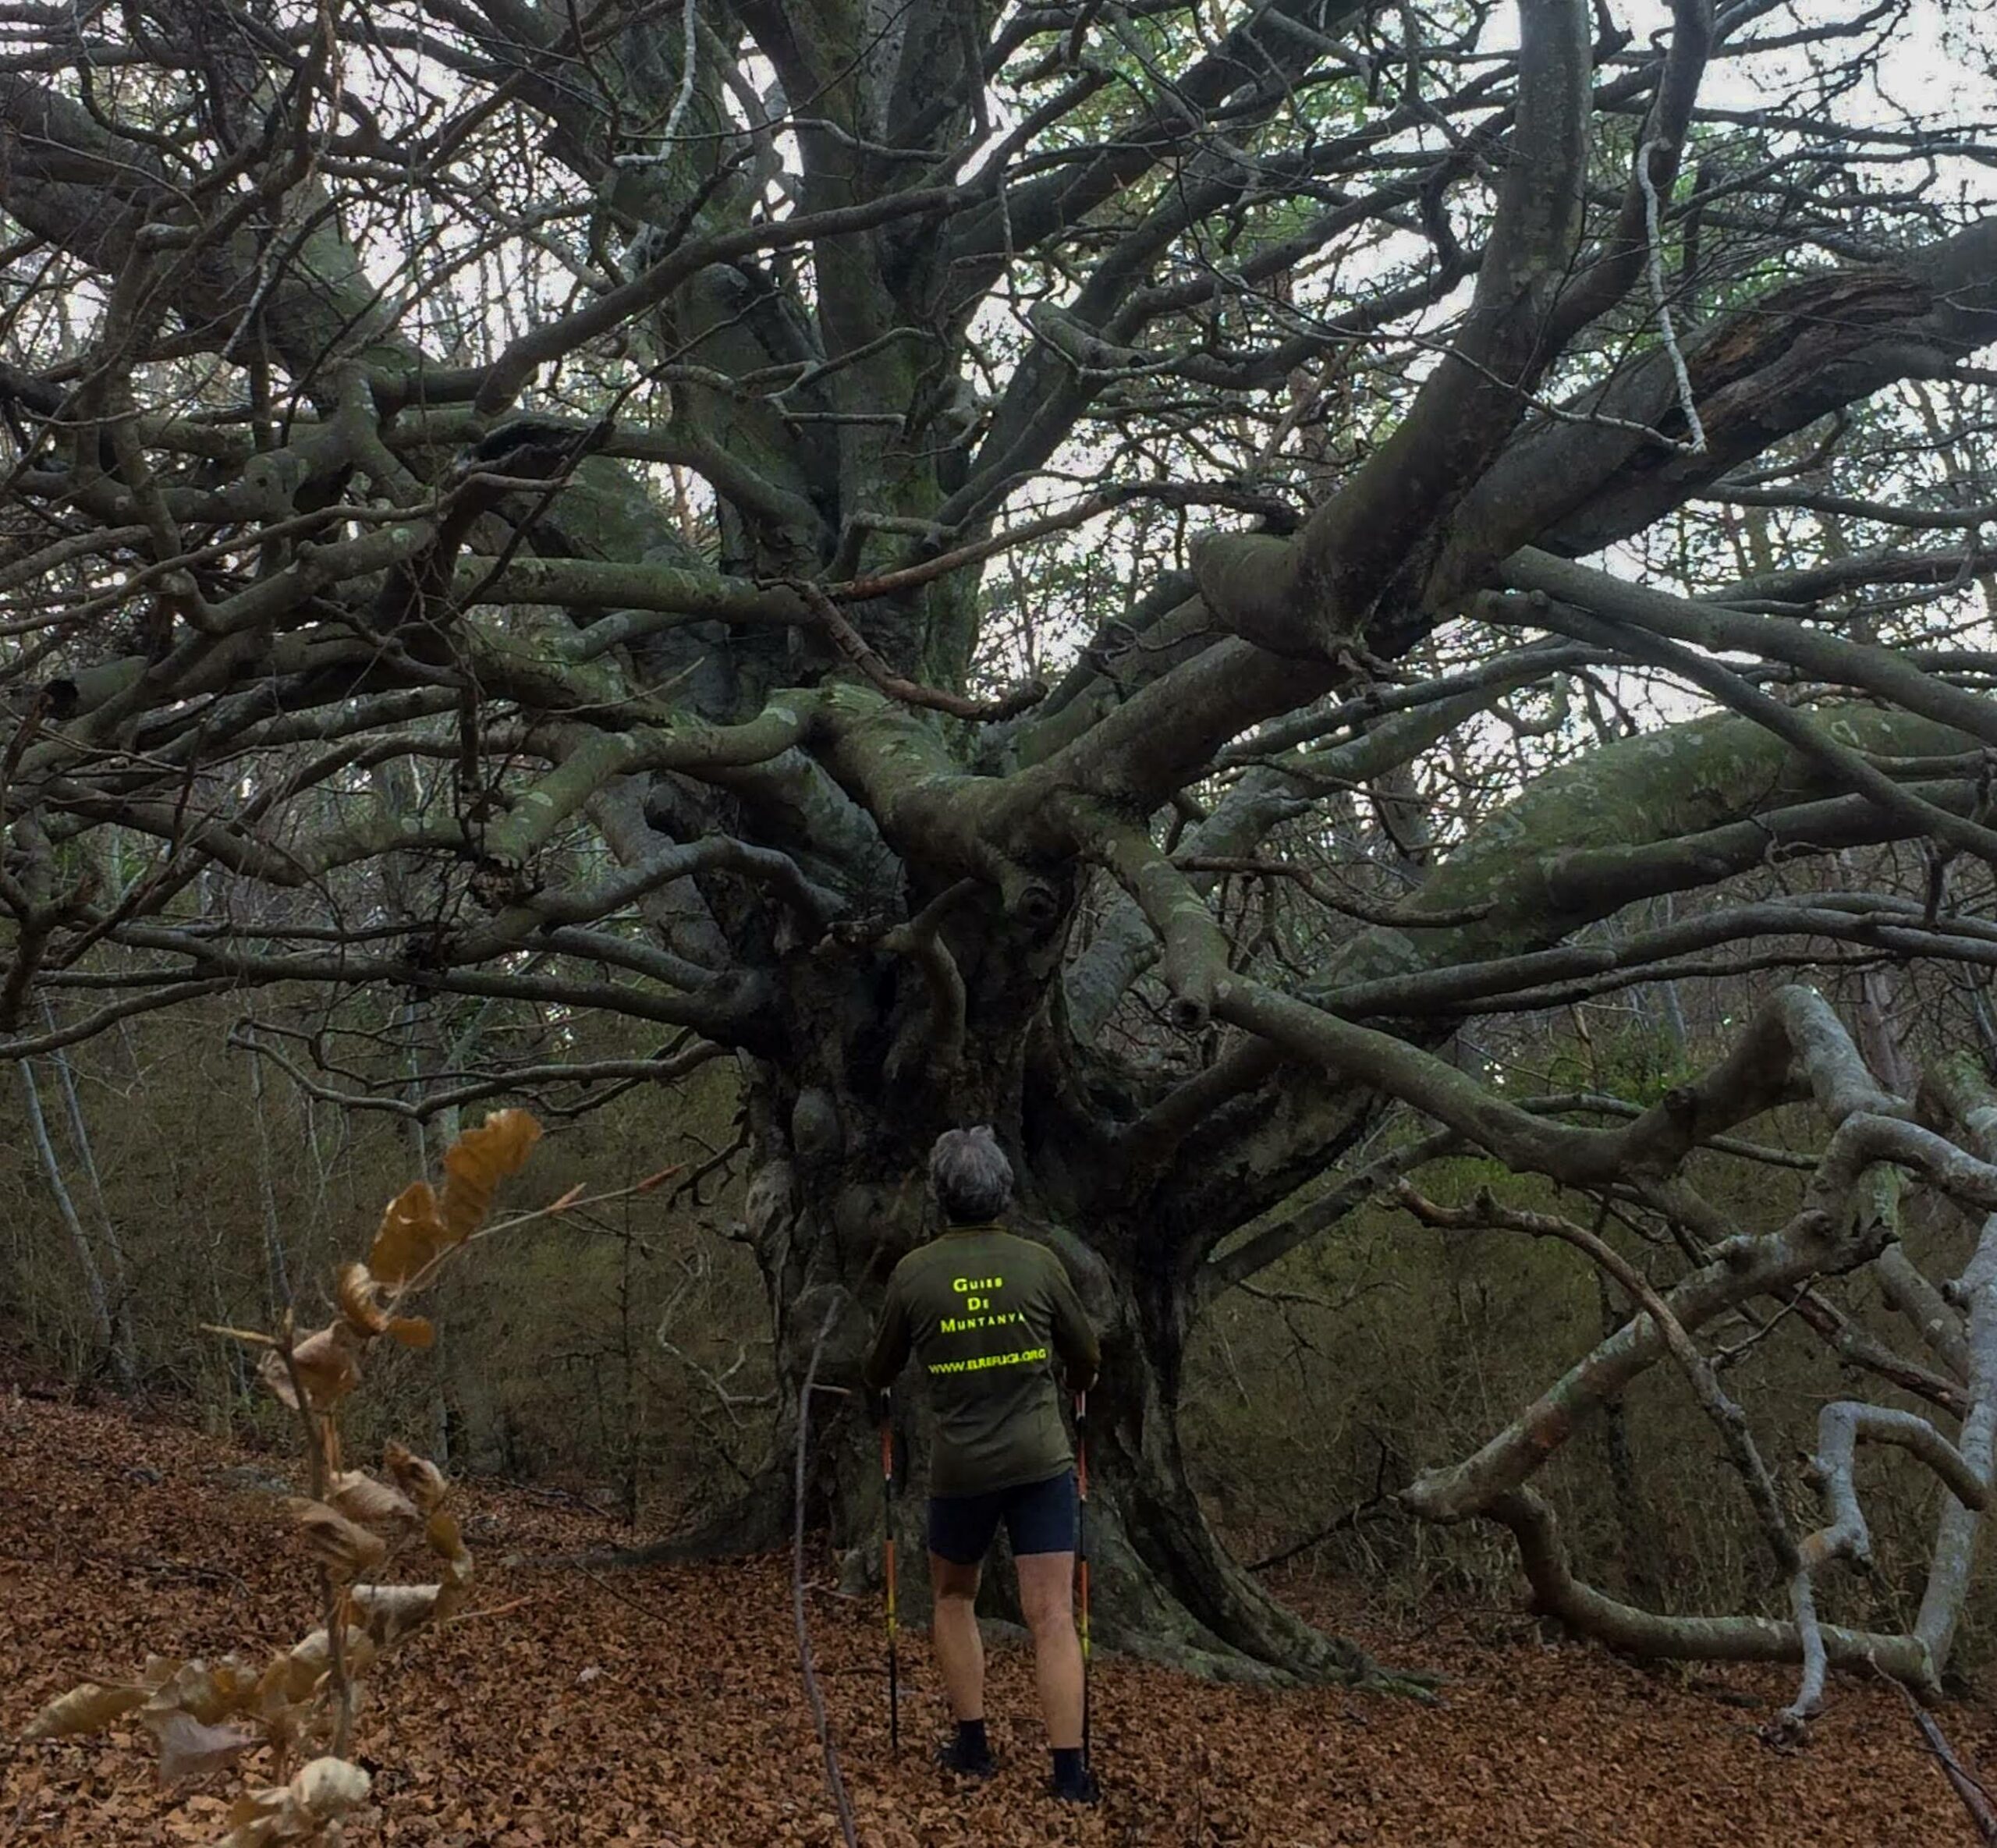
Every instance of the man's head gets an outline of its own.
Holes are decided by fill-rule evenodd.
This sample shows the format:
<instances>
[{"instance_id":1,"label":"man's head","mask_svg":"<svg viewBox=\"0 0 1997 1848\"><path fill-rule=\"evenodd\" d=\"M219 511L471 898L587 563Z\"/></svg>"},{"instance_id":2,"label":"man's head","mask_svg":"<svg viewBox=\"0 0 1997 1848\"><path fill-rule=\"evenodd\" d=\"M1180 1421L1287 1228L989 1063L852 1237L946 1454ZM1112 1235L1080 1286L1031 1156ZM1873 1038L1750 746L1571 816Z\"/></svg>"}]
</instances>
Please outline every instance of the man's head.
<instances>
[{"instance_id":1,"label":"man's head","mask_svg":"<svg viewBox=\"0 0 1997 1848\"><path fill-rule=\"evenodd\" d=\"M989 1126L981 1125L967 1130L952 1130L942 1135L933 1147L929 1166L930 1186L946 1221L955 1225L979 1225L995 1220L1009 1203L1014 1183L1012 1167Z\"/></svg>"}]
</instances>

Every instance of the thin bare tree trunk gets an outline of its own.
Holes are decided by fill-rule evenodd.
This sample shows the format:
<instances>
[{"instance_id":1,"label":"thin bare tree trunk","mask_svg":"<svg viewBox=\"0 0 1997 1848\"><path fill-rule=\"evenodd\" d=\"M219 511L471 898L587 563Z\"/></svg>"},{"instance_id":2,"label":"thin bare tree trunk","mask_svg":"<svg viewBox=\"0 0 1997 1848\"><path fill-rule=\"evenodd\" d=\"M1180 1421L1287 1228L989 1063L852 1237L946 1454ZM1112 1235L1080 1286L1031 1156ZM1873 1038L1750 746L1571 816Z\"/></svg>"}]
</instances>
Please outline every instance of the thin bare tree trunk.
<instances>
[{"instance_id":1,"label":"thin bare tree trunk","mask_svg":"<svg viewBox=\"0 0 1997 1848\"><path fill-rule=\"evenodd\" d=\"M83 1279L90 1312L94 1337L99 1354L116 1357L112 1321L103 1275L64 1176L47 1128L31 1060L23 1058L19 1066L29 1127Z\"/></svg>"},{"instance_id":2,"label":"thin bare tree trunk","mask_svg":"<svg viewBox=\"0 0 1997 1848\"><path fill-rule=\"evenodd\" d=\"M282 1225L277 1204L261 1057L253 1050L250 1055L254 1111L257 1123L259 1155L259 1174L263 1210L268 1301L274 1315L290 1303L292 1295L284 1250Z\"/></svg>"},{"instance_id":3,"label":"thin bare tree trunk","mask_svg":"<svg viewBox=\"0 0 1997 1848\"><path fill-rule=\"evenodd\" d=\"M138 1373L136 1336L132 1319L132 1292L122 1242L105 1198L73 1069L65 1052L53 1055L75 1152L84 1174L102 1237L109 1268L108 1307L115 1370L121 1390L129 1392L136 1387ZM51 1029L55 1023L53 1010L44 1004L44 1013Z\"/></svg>"},{"instance_id":4,"label":"thin bare tree trunk","mask_svg":"<svg viewBox=\"0 0 1997 1848\"><path fill-rule=\"evenodd\" d=\"M1618 1393L1605 1401L1603 1434L1616 1518L1623 1584L1627 1593L1643 1605L1654 1605L1660 1597L1659 1577L1653 1569L1655 1526L1646 1511L1630 1440L1624 1396ZM1597 1270L1597 1282L1603 1339L1613 1335L1626 1318L1611 1295L1606 1274Z\"/></svg>"}]
</instances>

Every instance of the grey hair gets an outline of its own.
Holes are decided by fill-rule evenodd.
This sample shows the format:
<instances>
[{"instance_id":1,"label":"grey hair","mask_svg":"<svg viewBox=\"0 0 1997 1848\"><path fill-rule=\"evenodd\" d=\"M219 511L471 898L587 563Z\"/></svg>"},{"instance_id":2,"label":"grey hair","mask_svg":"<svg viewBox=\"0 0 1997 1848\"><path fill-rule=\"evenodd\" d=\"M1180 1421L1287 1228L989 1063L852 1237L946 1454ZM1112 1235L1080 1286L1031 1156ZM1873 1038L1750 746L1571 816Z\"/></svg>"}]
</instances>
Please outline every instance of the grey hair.
<instances>
[{"instance_id":1,"label":"grey hair","mask_svg":"<svg viewBox=\"0 0 1997 1848\"><path fill-rule=\"evenodd\" d=\"M996 1218L1010 1201L1014 1183L1013 1170L989 1125L944 1132L934 1145L929 1162L930 1186L947 1220L960 1224L977 1224Z\"/></svg>"}]
</instances>

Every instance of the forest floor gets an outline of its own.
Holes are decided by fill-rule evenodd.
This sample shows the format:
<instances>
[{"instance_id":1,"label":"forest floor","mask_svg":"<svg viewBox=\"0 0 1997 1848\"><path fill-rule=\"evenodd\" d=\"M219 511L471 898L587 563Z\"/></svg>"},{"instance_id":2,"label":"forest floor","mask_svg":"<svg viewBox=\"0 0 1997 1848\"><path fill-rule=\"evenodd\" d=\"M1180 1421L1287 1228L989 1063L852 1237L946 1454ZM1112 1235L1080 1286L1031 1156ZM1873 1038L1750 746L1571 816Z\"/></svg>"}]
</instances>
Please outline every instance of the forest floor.
<instances>
[{"instance_id":1,"label":"forest floor","mask_svg":"<svg viewBox=\"0 0 1997 1848\"><path fill-rule=\"evenodd\" d=\"M905 1638L903 1756L889 1759L878 1613L820 1584L810 1594L814 1655L866 1848L970 1848L970 1844L1406 1845L1640 1844L1942 1848L1975 1836L1896 1695L1845 1680L1806 1750L1779 1754L1756 1735L1785 1697L1786 1671L1648 1673L1587 1645L1541 1644L1529 1626L1478 1612L1435 1612L1404 1631L1331 1600L1313 1609L1392 1662L1446 1677L1437 1704L1335 1690L1274 1692L1207 1685L1135 1662L1098 1661L1094 1742L1105 1800L1080 1813L1047 1799L1026 1656L1005 1646L991 1651L991 1732L1004 1765L988 1786L964 1788L927 1761L943 1714L921 1637ZM356 1752L374 1774L373 1804L347 1837L354 1847L548 1848L550 1844L736 1848L838 1841L798 1670L785 1559L594 1573L558 1561L617 1538L605 1517L530 1492L471 1485L458 1491L480 1577L466 1613L407 1648L371 1684ZM239 1776L160 1792L144 1733L23 1745L20 1733L41 1704L82 1679L129 1674L147 1655L261 1655L311 1626L312 1585L269 1497L243 1482L276 1467L173 1422L35 1401L0 1389L0 1841L12 1848L214 1843ZM1963 1762L1997 1772L1997 1715L1981 1702L1941 1716Z\"/></svg>"}]
</instances>

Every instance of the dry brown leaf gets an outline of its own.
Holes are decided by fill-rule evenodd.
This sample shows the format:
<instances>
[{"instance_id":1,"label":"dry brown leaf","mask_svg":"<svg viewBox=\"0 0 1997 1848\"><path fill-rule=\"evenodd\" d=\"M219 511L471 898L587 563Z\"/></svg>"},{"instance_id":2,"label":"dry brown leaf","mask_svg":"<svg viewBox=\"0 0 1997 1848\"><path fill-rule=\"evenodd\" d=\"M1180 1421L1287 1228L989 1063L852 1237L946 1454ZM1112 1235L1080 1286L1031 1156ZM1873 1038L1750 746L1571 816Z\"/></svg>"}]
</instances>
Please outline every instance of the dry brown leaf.
<instances>
[{"instance_id":1,"label":"dry brown leaf","mask_svg":"<svg viewBox=\"0 0 1997 1848\"><path fill-rule=\"evenodd\" d=\"M155 1675L155 1663L149 1662L147 1672L154 1690L141 1716L179 1711L204 1724L214 1724L232 1714L247 1711L255 1697L258 1679L248 1664L232 1653L210 1667L199 1658L171 1666L168 1672Z\"/></svg>"},{"instance_id":2,"label":"dry brown leaf","mask_svg":"<svg viewBox=\"0 0 1997 1848\"><path fill-rule=\"evenodd\" d=\"M449 1492L449 1481L435 1463L417 1455L392 1439L383 1446L383 1466L398 1486L424 1514L430 1514L441 1506Z\"/></svg>"},{"instance_id":3,"label":"dry brown leaf","mask_svg":"<svg viewBox=\"0 0 1997 1848\"><path fill-rule=\"evenodd\" d=\"M148 1690L140 1687L85 1682L47 1705L31 1721L23 1735L28 1740L61 1738L98 1731L108 1726L112 1721L144 1704L149 1697Z\"/></svg>"},{"instance_id":4,"label":"dry brown leaf","mask_svg":"<svg viewBox=\"0 0 1997 1848\"><path fill-rule=\"evenodd\" d=\"M338 1582L344 1584L380 1566L387 1557L386 1540L326 1503L295 1498L289 1504L302 1535Z\"/></svg>"},{"instance_id":5,"label":"dry brown leaf","mask_svg":"<svg viewBox=\"0 0 1997 1848\"><path fill-rule=\"evenodd\" d=\"M541 1133L538 1122L526 1111L509 1109L491 1113L482 1126L461 1136L445 1154L445 1179L442 1201L427 1182L415 1183L391 1201L384 1212L360 1279L353 1279L354 1311L351 1311L356 1325L374 1332L370 1314L380 1314L384 1293L390 1302L425 1276L440 1256L474 1233L489 1212L494 1193L501 1179L519 1171ZM427 1346L427 1339L413 1328L403 1338L413 1346Z\"/></svg>"},{"instance_id":6,"label":"dry brown leaf","mask_svg":"<svg viewBox=\"0 0 1997 1848\"><path fill-rule=\"evenodd\" d=\"M305 1765L293 1779L292 1786L307 1809L318 1820L325 1821L349 1811L366 1801L371 1786L370 1775L359 1765L335 1758L323 1757Z\"/></svg>"},{"instance_id":7,"label":"dry brown leaf","mask_svg":"<svg viewBox=\"0 0 1997 1848\"><path fill-rule=\"evenodd\" d=\"M1952 1843L1964 1837L1963 1811L1892 1694L1863 1675L1844 1681L1819 1750L1795 1758L1758 1752L1730 1704L1789 1699L1792 1672L1767 1665L1704 1669L1690 1681L1640 1675L1601 1648L1544 1637L1484 1603L1435 1598L1411 1626L1404 1605L1382 1620L1358 1582L1308 1571L1272 1577L1303 1617L1339 1630L1362 1623L1375 1646L1448 1675L1455 1698L1431 1705L1338 1688L1271 1690L1198 1682L1098 1655L1094 1720L1113 1821L1061 1815L1023 1789L948 1790L905 1736L899 1765L889 1757L878 1602L825 1598L811 1612L817 1648L860 1672L827 1684L869 1848L977 1848L1001 1841L1279 1848L1570 1840L1708 1848L1875 1848ZM585 1577L506 1615L407 1635L408 1654L443 1677L420 1688L361 1669L388 1709L356 1737L394 1765L367 1800L388 1814L364 1839L386 1848L469 1841L540 1848L767 1848L832 1841L818 1754L770 1747L798 1702L789 1557L678 1570L652 1584L617 1582L670 1619L655 1626ZM219 1523L200 1483L217 1445L194 1430L87 1408L18 1401L1 1406L0 1548L25 1575L1 1615L16 1727L30 1719L30 1693L59 1694L89 1672L142 1682L126 1654L141 1605L174 1630L211 1635L288 1608L303 1594L296 1547L271 1547L250 1523ZM287 1787L329 1716L320 1637L299 1701L249 1716L290 1750L281 1770L254 1751L201 1787L220 1797L173 1811L133 1782L137 1758L92 1739L0 1750L0 1839L12 1848L209 1848L238 1788ZM243 1578L250 1591L146 1588L112 1572L70 1573L79 1510L88 1509L93 1548L144 1559L201 1559ZM578 1552L605 1538L595 1515L491 1490L478 1497L544 1552ZM994 1732L1022 1749L1041 1736L1029 1665L995 1656L991 1677ZM1971 1768L1997 1766L1997 1711L1988 1701L1959 1703L1946 1724ZM927 1652L903 1654L904 1732L942 1704ZM103 1495L107 1470L144 1460L172 1485L141 1509ZM356 1589L347 1647L364 1660L378 1619ZM661 1714L654 1690L676 1687L693 1715ZM183 1665L154 1664L161 1683ZM605 1671L582 1687L581 1664Z\"/></svg>"},{"instance_id":8,"label":"dry brown leaf","mask_svg":"<svg viewBox=\"0 0 1997 1848\"><path fill-rule=\"evenodd\" d=\"M230 1832L218 1848L266 1848L266 1844L304 1840L367 1801L371 1779L359 1765L329 1757L314 1760L302 1768L286 1786L250 1793L239 1799L228 1813Z\"/></svg>"},{"instance_id":9,"label":"dry brown leaf","mask_svg":"<svg viewBox=\"0 0 1997 1848\"><path fill-rule=\"evenodd\" d=\"M311 1633L289 1651L280 1652L273 1658L258 1688L257 1711L267 1719L289 1706L309 1698L328 1665L325 1654L326 1632L322 1630Z\"/></svg>"},{"instance_id":10,"label":"dry brown leaf","mask_svg":"<svg viewBox=\"0 0 1997 1848\"><path fill-rule=\"evenodd\" d=\"M425 1527L425 1541L433 1552L446 1561L453 1561L466 1552L456 1518L448 1511L440 1509L431 1513Z\"/></svg>"},{"instance_id":11,"label":"dry brown leaf","mask_svg":"<svg viewBox=\"0 0 1997 1848\"><path fill-rule=\"evenodd\" d=\"M266 1843L299 1839L303 1813L288 1786L248 1793L238 1798L227 1813L231 1830L219 1845L219 1848L264 1848Z\"/></svg>"},{"instance_id":12,"label":"dry brown leaf","mask_svg":"<svg viewBox=\"0 0 1997 1848\"><path fill-rule=\"evenodd\" d=\"M154 1736L160 1753L158 1774L162 1785L169 1786L218 1770L232 1763L243 1751L262 1742L263 1734L239 1724L207 1725L179 1708L156 1711L148 1709L140 1713L140 1721Z\"/></svg>"},{"instance_id":13,"label":"dry brown leaf","mask_svg":"<svg viewBox=\"0 0 1997 1848\"><path fill-rule=\"evenodd\" d=\"M254 1706L256 1714L268 1725L302 1696L294 1696L291 1685L295 1674L302 1680L303 1670L296 1667L289 1652L280 1652L273 1657L259 1681Z\"/></svg>"},{"instance_id":14,"label":"dry brown leaf","mask_svg":"<svg viewBox=\"0 0 1997 1848\"><path fill-rule=\"evenodd\" d=\"M420 1518L417 1508L402 1492L360 1470L343 1473L333 1479L326 1497L327 1503L347 1518L381 1534L392 1551L412 1532Z\"/></svg>"},{"instance_id":15,"label":"dry brown leaf","mask_svg":"<svg viewBox=\"0 0 1997 1848\"><path fill-rule=\"evenodd\" d=\"M288 1651L275 1658L258 1687L258 1709L267 1713L310 1697L331 1668L330 1633L322 1628L310 1632ZM344 1658L349 1676L364 1673L378 1652L364 1630L349 1625L343 1636Z\"/></svg>"},{"instance_id":16,"label":"dry brown leaf","mask_svg":"<svg viewBox=\"0 0 1997 1848\"><path fill-rule=\"evenodd\" d=\"M491 1114L480 1128L466 1132L445 1154L446 1177L441 1204L428 1183L415 1183L388 1204L376 1235L366 1267L374 1282L387 1287L392 1296L420 1281L438 1258L477 1229L489 1211L499 1181L520 1169L541 1131L537 1121L528 1112L509 1108Z\"/></svg>"},{"instance_id":17,"label":"dry brown leaf","mask_svg":"<svg viewBox=\"0 0 1997 1848\"><path fill-rule=\"evenodd\" d=\"M361 1378L357 1357L364 1338L342 1319L305 1338L293 1348L293 1361L313 1410L322 1411L354 1389ZM260 1374L280 1401L293 1410L297 1410L297 1399L282 1355L275 1349L266 1354L260 1367Z\"/></svg>"},{"instance_id":18,"label":"dry brown leaf","mask_svg":"<svg viewBox=\"0 0 1997 1848\"><path fill-rule=\"evenodd\" d=\"M353 1587L349 1595L353 1609L365 1624L368 1635L378 1649L385 1652L436 1616L443 1587L438 1584L420 1585L364 1585Z\"/></svg>"},{"instance_id":19,"label":"dry brown leaf","mask_svg":"<svg viewBox=\"0 0 1997 1848\"><path fill-rule=\"evenodd\" d=\"M445 1228L435 1191L427 1182L417 1182L394 1198L385 1208L369 1254L367 1267L375 1281L392 1289L406 1286L424 1270L452 1241Z\"/></svg>"},{"instance_id":20,"label":"dry brown leaf","mask_svg":"<svg viewBox=\"0 0 1997 1848\"><path fill-rule=\"evenodd\" d=\"M463 1544L455 1516L442 1509L432 1515L426 1530L426 1538L432 1551L443 1560L444 1591L438 1616L447 1616L457 1607L474 1577L474 1558Z\"/></svg>"},{"instance_id":21,"label":"dry brown leaf","mask_svg":"<svg viewBox=\"0 0 1997 1848\"><path fill-rule=\"evenodd\" d=\"M446 1176L442 1215L452 1243L459 1242L477 1229L488 1214L498 1181L520 1171L541 1133L539 1123L528 1112L508 1108L489 1115L483 1125L462 1135L445 1153L444 1159Z\"/></svg>"},{"instance_id":22,"label":"dry brown leaf","mask_svg":"<svg viewBox=\"0 0 1997 1848\"><path fill-rule=\"evenodd\" d=\"M390 1321L380 1301L381 1290L367 1265L351 1261L341 1268L336 1280L335 1297L343 1318L356 1332L371 1337L383 1333Z\"/></svg>"},{"instance_id":23,"label":"dry brown leaf","mask_svg":"<svg viewBox=\"0 0 1997 1848\"><path fill-rule=\"evenodd\" d=\"M434 1344L435 1332L433 1323L427 1318L395 1317L388 1321L386 1329L388 1335L403 1346L413 1349L427 1349Z\"/></svg>"}]
</instances>

